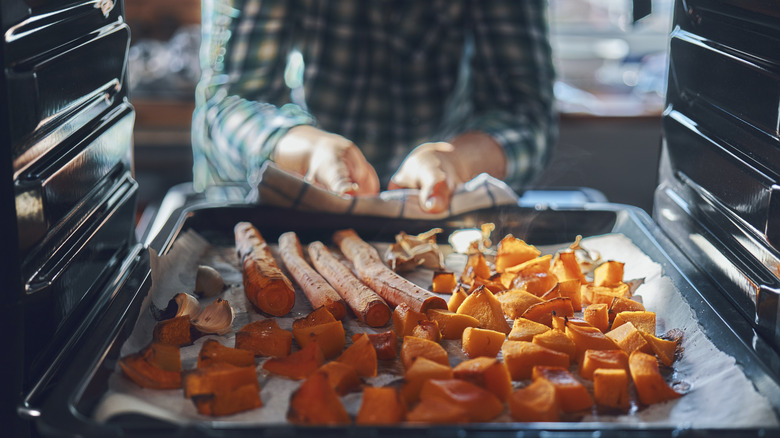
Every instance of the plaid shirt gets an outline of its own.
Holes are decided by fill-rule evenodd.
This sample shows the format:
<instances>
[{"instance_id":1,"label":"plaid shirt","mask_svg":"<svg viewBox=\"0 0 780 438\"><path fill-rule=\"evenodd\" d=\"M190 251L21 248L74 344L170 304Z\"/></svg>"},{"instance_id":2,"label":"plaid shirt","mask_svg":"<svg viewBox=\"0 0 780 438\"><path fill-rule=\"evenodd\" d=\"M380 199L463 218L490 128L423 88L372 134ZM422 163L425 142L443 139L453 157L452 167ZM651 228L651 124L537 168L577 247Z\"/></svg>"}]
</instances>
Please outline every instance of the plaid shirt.
<instances>
[{"instance_id":1,"label":"plaid shirt","mask_svg":"<svg viewBox=\"0 0 780 438\"><path fill-rule=\"evenodd\" d=\"M201 64L204 72L196 93L196 108L193 119L194 175L196 189L227 181L252 181L261 164L270 157L279 138L294 125L309 124L341 135L357 143L385 185L406 155L415 146L426 141L445 141L464 131L477 130L490 134L505 150L508 164L506 181L516 188L529 181L545 165L557 128L552 91L554 78L544 0L203 0Z\"/></svg>"}]
</instances>

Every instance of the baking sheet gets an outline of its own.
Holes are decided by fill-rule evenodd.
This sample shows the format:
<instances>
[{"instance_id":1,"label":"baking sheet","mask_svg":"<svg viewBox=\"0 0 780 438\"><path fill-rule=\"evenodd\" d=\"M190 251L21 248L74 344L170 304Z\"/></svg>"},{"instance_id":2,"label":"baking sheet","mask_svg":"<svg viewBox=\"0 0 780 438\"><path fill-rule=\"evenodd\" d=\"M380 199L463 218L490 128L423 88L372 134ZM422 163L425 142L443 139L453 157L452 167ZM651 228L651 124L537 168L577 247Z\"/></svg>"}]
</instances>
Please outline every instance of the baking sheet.
<instances>
[{"instance_id":1,"label":"baking sheet","mask_svg":"<svg viewBox=\"0 0 780 438\"><path fill-rule=\"evenodd\" d=\"M657 333L676 328L682 330L684 352L675 363L669 380L687 393L680 399L647 407L633 408L625 415L605 415L596 410L585 416L566 418L572 421L594 422L637 427L747 428L776 427L780 424L771 404L758 392L736 363L735 359L719 350L700 328L693 313L662 268L622 234L609 234L584 239L581 244L589 250L598 251L604 260L617 260L625 263L625 279L645 279L636 291L648 310L657 312ZM109 421L113 416L130 413L142 414L178 424L208 423L214 426L239 423L243 426L284 425L290 394L301 382L270 375L261 368L265 359L259 358L257 367L261 388L262 408L229 416L214 418L199 415L191 401L183 397L182 390L152 390L141 388L128 380L117 369L110 378L109 389L94 412L94 419L100 422ZM192 230L180 235L168 254L159 258L152 254L153 286L142 307L135 329L122 348L122 356L137 351L149 342L154 321L147 308L151 299L163 308L170 296L194 286L195 265L208 264L220 271L229 287L223 295L235 309L234 331L247 323L265 317L252 310L243 294L240 269L234 248L212 246ZM400 384L403 372L397 360L389 365L380 361L379 376L365 380L366 384L374 386ZM222 336L206 335L181 351L184 369L194 367L201 344L208 338L216 338L225 345L232 346L235 338L233 332ZM288 316L276 319L281 328L290 329L294 319L305 315L313 309L298 289L295 306ZM466 358L458 341L442 341L453 365ZM353 332L387 330L370 328L349 317L344 322L348 344ZM341 397L346 409L353 417L360 407L360 392ZM430 284L431 272L421 268L408 278L424 287ZM465 259L462 254L447 254L447 266L459 273ZM559 246L539 247L544 253L551 253L569 242ZM505 413L494 422L512 422Z\"/></svg>"}]
</instances>

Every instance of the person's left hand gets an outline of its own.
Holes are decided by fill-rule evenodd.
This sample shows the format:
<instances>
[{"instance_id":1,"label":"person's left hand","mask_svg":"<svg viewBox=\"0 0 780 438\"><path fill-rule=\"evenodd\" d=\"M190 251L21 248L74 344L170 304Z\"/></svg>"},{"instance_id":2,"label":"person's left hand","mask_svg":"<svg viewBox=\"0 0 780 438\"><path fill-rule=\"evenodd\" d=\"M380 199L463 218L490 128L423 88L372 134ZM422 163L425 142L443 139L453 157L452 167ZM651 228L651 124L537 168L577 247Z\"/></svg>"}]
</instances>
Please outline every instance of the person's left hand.
<instances>
[{"instance_id":1,"label":"person's left hand","mask_svg":"<svg viewBox=\"0 0 780 438\"><path fill-rule=\"evenodd\" d=\"M467 181L484 172L498 178L503 178L506 172L506 158L500 145L490 135L477 131L471 131L459 135L450 142L439 142L425 143L418 146L408 155L392 178L388 186L389 189L411 188L420 190L420 203L423 210L432 213L444 212L449 206L451 197L458 185Z\"/></svg>"}]
</instances>

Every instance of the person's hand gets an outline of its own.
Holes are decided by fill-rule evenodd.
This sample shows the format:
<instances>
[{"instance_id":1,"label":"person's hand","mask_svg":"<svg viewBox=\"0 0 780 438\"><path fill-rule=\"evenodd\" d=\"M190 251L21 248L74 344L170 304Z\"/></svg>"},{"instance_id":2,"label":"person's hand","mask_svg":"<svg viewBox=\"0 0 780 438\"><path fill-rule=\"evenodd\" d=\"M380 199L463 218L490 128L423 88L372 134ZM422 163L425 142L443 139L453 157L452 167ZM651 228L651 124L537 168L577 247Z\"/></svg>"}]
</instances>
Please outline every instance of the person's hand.
<instances>
[{"instance_id":1,"label":"person's hand","mask_svg":"<svg viewBox=\"0 0 780 438\"><path fill-rule=\"evenodd\" d=\"M375 170L368 162L355 144L342 136L326 132L311 126L302 125L291 128L279 141L274 152L273 160L280 168L302 174L306 180L341 195L373 195L379 193L379 181Z\"/></svg>"},{"instance_id":2,"label":"person's hand","mask_svg":"<svg viewBox=\"0 0 780 438\"><path fill-rule=\"evenodd\" d=\"M506 158L500 145L490 136L481 132L465 132L449 142L425 143L416 147L406 158L390 181L388 189L415 188L420 190L420 203L423 210L432 213L438 213L446 210L457 186L484 172L498 178L504 178L506 170Z\"/></svg>"}]
</instances>

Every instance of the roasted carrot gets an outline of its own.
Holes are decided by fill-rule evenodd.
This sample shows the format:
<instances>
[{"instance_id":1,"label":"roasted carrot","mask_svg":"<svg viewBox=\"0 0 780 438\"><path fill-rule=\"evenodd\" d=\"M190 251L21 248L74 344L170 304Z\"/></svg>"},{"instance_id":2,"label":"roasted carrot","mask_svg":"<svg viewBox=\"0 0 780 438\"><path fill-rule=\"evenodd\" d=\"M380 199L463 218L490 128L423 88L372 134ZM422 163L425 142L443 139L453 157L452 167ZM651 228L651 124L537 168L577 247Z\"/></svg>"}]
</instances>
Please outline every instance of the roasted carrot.
<instances>
[{"instance_id":1,"label":"roasted carrot","mask_svg":"<svg viewBox=\"0 0 780 438\"><path fill-rule=\"evenodd\" d=\"M234 228L235 242L238 255L242 265L243 282L245 293L250 302L262 311L274 316L283 316L291 310L295 301L294 289L290 281L282 272L277 265L268 245L256 228L250 222L239 222Z\"/></svg>"},{"instance_id":2,"label":"roasted carrot","mask_svg":"<svg viewBox=\"0 0 780 438\"><path fill-rule=\"evenodd\" d=\"M351 270L335 257L322 242L316 241L309 244L308 250L312 263L317 270L336 290L347 303L356 316L363 322L372 327L382 327L390 320L391 311L384 299L358 279Z\"/></svg>"},{"instance_id":3,"label":"roasted carrot","mask_svg":"<svg viewBox=\"0 0 780 438\"><path fill-rule=\"evenodd\" d=\"M324 307L338 320L342 320L346 315L346 304L341 295L305 260L300 242L295 232L286 232L281 235L278 241L280 254L285 266L295 281L300 287L314 308Z\"/></svg>"},{"instance_id":4,"label":"roasted carrot","mask_svg":"<svg viewBox=\"0 0 780 438\"><path fill-rule=\"evenodd\" d=\"M429 309L436 308L447 309L447 304L445 300L420 287L392 271L382 260L375 248L360 238L354 230L346 229L335 232L333 237L335 242L348 259L353 263L359 278L375 291L391 305L396 306L401 303L405 303L414 310L424 313Z\"/></svg>"}]
</instances>

